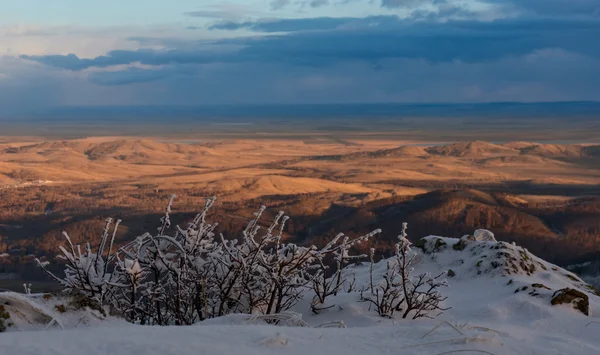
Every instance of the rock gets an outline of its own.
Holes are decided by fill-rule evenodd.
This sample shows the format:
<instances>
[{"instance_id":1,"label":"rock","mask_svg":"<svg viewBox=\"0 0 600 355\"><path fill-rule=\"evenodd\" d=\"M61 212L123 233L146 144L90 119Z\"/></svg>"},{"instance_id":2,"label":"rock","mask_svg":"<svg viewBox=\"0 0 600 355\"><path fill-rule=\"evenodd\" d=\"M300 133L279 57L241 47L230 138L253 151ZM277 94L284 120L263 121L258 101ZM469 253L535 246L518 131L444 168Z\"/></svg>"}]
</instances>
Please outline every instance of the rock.
<instances>
[{"instance_id":1,"label":"rock","mask_svg":"<svg viewBox=\"0 0 600 355\"><path fill-rule=\"evenodd\" d=\"M4 305L0 304L0 332L2 332L6 331L6 329L12 325L10 319L10 313L5 309Z\"/></svg>"},{"instance_id":2,"label":"rock","mask_svg":"<svg viewBox=\"0 0 600 355\"><path fill-rule=\"evenodd\" d=\"M434 247L434 252L436 252L440 251L445 248L447 244L444 240L440 238L441 239L436 239Z\"/></svg>"},{"instance_id":3,"label":"rock","mask_svg":"<svg viewBox=\"0 0 600 355\"><path fill-rule=\"evenodd\" d=\"M468 243L469 244L471 242L476 241L475 237L470 235L466 235L462 237L461 237L458 243L454 244L453 247L454 250L461 251L465 249Z\"/></svg>"},{"instance_id":4,"label":"rock","mask_svg":"<svg viewBox=\"0 0 600 355\"><path fill-rule=\"evenodd\" d=\"M578 310L587 316L589 316L589 297L582 292L574 289L569 288L565 288L557 291L553 294L551 301L551 305L567 304L571 304L574 308Z\"/></svg>"},{"instance_id":5,"label":"rock","mask_svg":"<svg viewBox=\"0 0 600 355\"><path fill-rule=\"evenodd\" d=\"M517 288L514 293L518 293L524 291L528 289L528 286L523 286L518 288Z\"/></svg>"},{"instance_id":6,"label":"rock","mask_svg":"<svg viewBox=\"0 0 600 355\"><path fill-rule=\"evenodd\" d=\"M88 308L95 311L99 312L102 316L106 316L106 312L98 302L78 293L70 295L69 306L75 310L79 310Z\"/></svg>"},{"instance_id":7,"label":"rock","mask_svg":"<svg viewBox=\"0 0 600 355\"><path fill-rule=\"evenodd\" d=\"M424 250L426 245L426 241L425 238L421 238L423 239L420 239L414 244L415 246L416 247Z\"/></svg>"},{"instance_id":8,"label":"rock","mask_svg":"<svg viewBox=\"0 0 600 355\"><path fill-rule=\"evenodd\" d=\"M431 254L439 252L445 249L447 245L446 241L442 238L433 236L429 236L421 239L415 243L415 246L421 248L425 254Z\"/></svg>"}]
</instances>

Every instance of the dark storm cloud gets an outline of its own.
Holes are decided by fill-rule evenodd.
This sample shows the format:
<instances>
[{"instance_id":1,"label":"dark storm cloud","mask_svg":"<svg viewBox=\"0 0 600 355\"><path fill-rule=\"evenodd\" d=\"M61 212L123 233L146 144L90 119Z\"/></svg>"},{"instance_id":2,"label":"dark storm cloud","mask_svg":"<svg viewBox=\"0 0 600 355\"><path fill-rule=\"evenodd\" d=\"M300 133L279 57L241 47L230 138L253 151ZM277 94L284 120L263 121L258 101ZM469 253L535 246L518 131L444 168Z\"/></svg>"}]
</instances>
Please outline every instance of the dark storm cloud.
<instances>
[{"instance_id":1,"label":"dark storm cloud","mask_svg":"<svg viewBox=\"0 0 600 355\"><path fill-rule=\"evenodd\" d=\"M590 16L600 16L600 0L515 0L511 1L505 0L485 0L487 3L499 5L510 6L537 15L552 15L561 17L573 15Z\"/></svg>"},{"instance_id":2,"label":"dark storm cloud","mask_svg":"<svg viewBox=\"0 0 600 355\"><path fill-rule=\"evenodd\" d=\"M374 63L378 61L392 58L417 59L435 63L458 61L474 63L521 56L540 50L551 48L593 57L600 57L600 22L589 20L529 19L499 20L490 22L468 21L452 21L444 22L418 21L414 22L390 17L372 17L363 19L346 18L342 19L322 18L249 23L232 23L220 25L219 29L250 28L256 31L271 32L290 32L286 34L244 39L222 40L210 47L188 44L169 50L119 50L91 59L82 59L74 55L24 56L22 58L59 68L76 71L94 67L107 67L135 63L150 65L175 65L217 63L269 62L287 63L291 65L323 66L350 61L366 61ZM218 49L227 46L239 49L222 51Z\"/></svg>"},{"instance_id":3,"label":"dark storm cloud","mask_svg":"<svg viewBox=\"0 0 600 355\"><path fill-rule=\"evenodd\" d=\"M212 29L251 32L253 36L205 42L180 35L126 38L144 49L112 51L94 58L82 58L75 55L50 55L10 57L0 55L0 111L59 105L104 105L276 103L441 102L600 100L600 41L599 0L478 0L495 6L484 10L471 6L465 0L276 0L273 7L285 7L286 11L301 10L295 14L312 12L311 6L340 6L352 2L370 2L390 13L399 9L409 17L404 19L393 16L376 16L357 18L311 18L266 20L273 14L255 13L251 9L225 5L186 15L205 18L189 30L206 30L206 19L213 24ZM503 18L494 22L479 19Z\"/></svg>"},{"instance_id":4,"label":"dark storm cloud","mask_svg":"<svg viewBox=\"0 0 600 355\"><path fill-rule=\"evenodd\" d=\"M207 51L193 51L176 49L166 51L144 50L131 51L121 50L110 51L107 55L98 57L91 59L82 59L72 54L63 56L61 55L37 56L21 56L22 59L35 61L50 66L58 68L76 71L91 68L104 68L117 65L125 65L135 63L139 63L147 65L188 64L198 64L215 62L219 61L221 57Z\"/></svg>"},{"instance_id":5,"label":"dark storm cloud","mask_svg":"<svg viewBox=\"0 0 600 355\"><path fill-rule=\"evenodd\" d=\"M496 5L510 9L518 9L530 15L551 15L561 17L573 15L592 16L600 16L600 0L480 0L481 2ZM381 6L388 8L415 8L421 5L430 5L460 8L464 2L455 0L381 0Z\"/></svg>"},{"instance_id":6,"label":"dark storm cloud","mask_svg":"<svg viewBox=\"0 0 600 355\"><path fill-rule=\"evenodd\" d=\"M217 30L236 30L245 29L260 32L272 33L275 32L293 32L306 31L329 30L334 30L344 26L350 26L355 25L365 27L373 23L381 24L387 22L392 25L398 22L397 16L372 16L364 18L336 18L326 17L291 19L253 21L237 22L224 22L213 25L208 29Z\"/></svg>"},{"instance_id":7,"label":"dark storm cloud","mask_svg":"<svg viewBox=\"0 0 600 355\"><path fill-rule=\"evenodd\" d=\"M413 7L426 3L432 3L435 1L433 0L381 0L381 6L384 7L392 8L409 7Z\"/></svg>"},{"instance_id":8,"label":"dark storm cloud","mask_svg":"<svg viewBox=\"0 0 600 355\"><path fill-rule=\"evenodd\" d=\"M108 72L93 72L88 77L91 82L98 85L107 86L114 86L127 85L137 83L142 83L155 81L180 75L193 75L194 71L184 67L164 67L166 68L153 69L129 68L125 70Z\"/></svg>"}]
</instances>

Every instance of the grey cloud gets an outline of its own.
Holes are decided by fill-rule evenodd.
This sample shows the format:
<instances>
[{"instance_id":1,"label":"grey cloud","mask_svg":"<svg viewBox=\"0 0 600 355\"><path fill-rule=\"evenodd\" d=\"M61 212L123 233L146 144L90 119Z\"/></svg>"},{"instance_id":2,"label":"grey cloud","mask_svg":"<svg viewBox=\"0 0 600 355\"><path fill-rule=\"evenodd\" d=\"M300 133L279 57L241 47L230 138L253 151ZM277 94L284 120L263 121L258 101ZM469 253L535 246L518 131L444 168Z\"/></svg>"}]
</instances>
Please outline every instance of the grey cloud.
<instances>
[{"instance_id":1,"label":"grey cloud","mask_svg":"<svg viewBox=\"0 0 600 355\"><path fill-rule=\"evenodd\" d=\"M397 22L398 18L395 16L372 16L364 18L340 18L322 17L306 19L303 18L297 19L264 20L260 21L233 22L225 22L216 24L209 27L209 29L226 30L233 30L246 29L261 32L265 32L269 33L276 32L298 32L303 31L334 30L343 27L353 26L366 27L376 23L380 24L386 22L392 24Z\"/></svg>"},{"instance_id":2,"label":"grey cloud","mask_svg":"<svg viewBox=\"0 0 600 355\"><path fill-rule=\"evenodd\" d=\"M126 40L136 42L143 47L155 46L159 46L167 48L175 48L185 46L189 44L189 40L185 40L180 38L172 37L161 37L159 38L155 37L151 37L136 36L132 37L128 37ZM199 29L193 26L188 26L188 29Z\"/></svg>"},{"instance_id":3,"label":"grey cloud","mask_svg":"<svg viewBox=\"0 0 600 355\"><path fill-rule=\"evenodd\" d=\"M305 66L289 65L289 61L249 61L220 64L173 64L147 71L139 69L128 69L115 72L95 71L89 74L91 82L76 78L84 75L20 61L26 69L19 69L13 66L3 67L0 59L0 72L9 73L9 78L0 81L0 109L62 105L179 105L269 103L343 103L370 102L478 102L501 101L596 100L600 100L600 72L594 70L600 66L600 59L575 54L559 49L544 49L522 56L509 56L495 60L471 63L452 61L432 63L420 59L398 58L380 59L375 66L369 61L337 61L328 66Z\"/></svg>"},{"instance_id":4,"label":"grey cloud","mask_svg":"<svg viewBox=\"0 0 600 355\"><path fill-rule=\"evenodd\" d=\"M210 18L219 19L232 17L232 14L230 12L221 10L205 10L201 11L197 11L189 12L184 13L184 15L192 17Z\"/></svg>"},{"instance_id":5,"label":"grey cloud","mask_svg":"<svg viewBox=\"0 0 600 355\"><path fill-rule=\"evenodd\" d=\"M399 8L403 7L410 8L423 4L428 3L432 3L436 0L381 0L381 5L382 7L393 8Z\"/></svg>"},{"instance_id":6,"label":"grey cloud","mask_svg":"<svg viewBox=\"0 0 600 355\"><path fill-rule=\"evenodd\" d=\"M328 5L331 3L330 0L298 0L294 1L290 0L274 0L270 2L271 9L275 10L279 10L290 6L295 5L300 8L308 6L315 8ZM355 0L349 0L352 1L357 1ZM346 3L350 1L346 1Z\"/></svg>"},{"instance_id":7,"label":"grey cloud","mask_svg":"<svg viewBox=\"0 0 600 355\"><path fill-rule=\"evenodd\" d=\"M550 15L563 17L569 15L596 16L596 17L600 16L600 1L596 0L485 0L485 2L498 5L508 6L522 10L533 15Z\"/></svg>"},{"instance_id":8,"label":"grey cloud","mask_svg":"<svg viewBox=\"0 0 600 355\"><path fill-rule=\"evenodd\" d=\"M63 56L30 56L24 58L63 69L80 70L91 67L101 67L138 62L150 65L257 62L283 62L291 65L324 66L347 61L366 61L372 63L391 58L419 59L434 63L460 61L473 63L498 60L502 58L526 55L535 51L550 48L558 48L571 52L593 57L600 57L600 45L596 40L600 35L600 21L541 20L505 20L489 22L467 21L451 21L443 23L426 21L414 22L383 17L362 19L323 19L283 20L272 22L260 22L251 25L253 29L268 32L291 32L286 35L273 35L260 38L243 38L221 41L211 47L181 47L165 51L144 50L132 51L115 51L93 59L81 59L73 55ZM231 50L225 51L217 50L221 47L231 46ZM247 22L231 26L248 27ZM321 29L318 31L305 31L308 29Z\"/></svg>"},{"instance_id":9,"label":"grey cloud","mask_svg":"<svg viewBox=\"0 0 600 355\"><path fill-rule=\"evenodd\" d=\"M88 77L91 82L98 85L107 86L115 86L126 85L150 82L181 75L193 75L193 70L183 66L147 69L137 68L129 68L125 70L104 72L92 72Z\"/></svg>"},{"instance_id":10,"label":"grey cloud","mask_svg":"<svg viewBox=\"0 0 600 355\"><path fill-rule=\"evenodd\" d=\"M519 12L523 15L534 16L550 16L562 18L569 16L591 17L600 18L600 0L481 0L482 2L497 6L504 9L509 12ZM465 10L463 1L453 0L381 0L381 6L388 8L400 8L415 9L422 5L432 5L439 10L428 16L430 17L437 13L458 12L456 11ZM417 16L424 17L425 15L424 10L418 10Z\"/></svg>"},{"instance_id":11,"label":"grey cloud","mask_svg":"<svg viewBox=\"0 0 600 355\"><path fill-rule=\"evenodd\" d=\"M315 8L327 5L329 4L329 0L313 0L309 3L311 7Z\"/></svg>"},{"instance_id":12,"label":"grey cloud","mask_svg":"<svg viewBox=\"0 0 600 355\"><path fill-rule=\"evenodd\" d=\"M96 102L110 102L116 98L128 98L130 104L182 104L289 103L331 103L382 102L473 102L506 101L589 100L600 100L600 74L591 69L600 65L599 59L587 58L557 50L539 51L524 58L506 58L493 62L470 63L448 62L434 64L415 59L386 59L379 62L382 70L378 71L367 62L346 62L327 67L290 66L285 63L231 63L218 68L197 65L192 74L181 75L176 72L160 80L139 82L135 85L118 85L110 80L102 81L101 75L110 74L98 72L96 79L104 85L115 85L100 91L89 91L87 95L94 93ZM46 88L52 98L61 101L62 83L54 82ZM45 93L38 89L33 95L40 96ZM78 101L87 99L77 92Z\"/></svg>"},{"instance_id":13,"label":"grey cloud","mask_svg":"<svg viewBox=\"0 0 600 355\"><path fill-rule=\"evenodd\" d=\"M221 30L247 29L259 33L251 38L237 38L207 43L180 39L133 38L143 45L159 45L166 49L119 50L91 59L80 58L74 55L24 56L25 60L45 64L34 67L89 78L88 86L83 86L89 93L72 92L73 100L83 100L94 92L93 100L112 102L114 96L136 103L196 104L203 103L225 103L391 102L600 100L600 43L596 40L600 35L600 21L583 17L531 16L491 21L462 20L438 21L434 14L413 14L413 19L400 19L394 16L378 16L362 18L317 18L222 22L212 27ZM447 2L438 2L439 11L455 16L469 16ZM51 91L47 96L57 100L59 82L33 91L40 96L44 89ZM104 68L139 63L156 67L149 69L136 68L99 70L90 68ZM18 85L16 81L0 80L0 103L4 103L3 94L9 95L7 87Z\"/></svg>"},{"instance_id":14,"label":"grey cloud","mask_svg":"<svg viewBox=\"0 0 600 355\"><path fill-rule=\"evenodd\" d=\"M9 73L6 77L0 80L0 119L3 113L9 114L12 118L12 114L27 111L33 111L59 105L88 104L101 104L109 100L116 104L125 103L122 96L113 96L104 88L99 87L91 83L83 76L73 73L51 68L11 57L4 57L0 55L0 73Z\"/></svg>"},{"instance_id":15,"label":"grey cloud","mask_svg":"<svg viewBox=\"0 0 600 355\"><path fill-rule=\"evenodd\" d=\"M411 15L411 18L417 20L426 20L433 21L447 19L473 19L477 17L477 13L467 8L465 4L461 2L451 2L447 0L433 0L433 4L436 5L434 10L424 10L414 9Z\"/></svg>"},{"instance_id":16,"label":"grey cloud","mask_svg":"<svg viewBox=\"0 0 600 355\"><path fill-rule=\"evenodd\" d=\"M190 17L195 17L211 19L223 19L228 20L241 19L250 16L266 16L267 14L249 7L227 3L221 3L221 4L209 6L202 10L186 12L183 14Z\"/></svg>"},{"instance_id":17,"label":"grey cloud","mask_svg":"<svg viewBox=\"0 0 600 355\"><path fill-rule=\"evenodd\" d=\"M145 50L130 51L122 50L111 51L107 55L98 57L91 59L82 59L72 54L63 56L59 55L39 56L20 56L24 59L38 62L53 67L64 69L77 71L94 67L99 68L104 68L119 65L125 65L138 62L142 64L149 65L190 64L212 63L219 61L224 55L218 52L212 52L208 50L198 50L174 49L165 51Z\"/></svg>"},{"instance_id":18,"label":"grey cloud","mask_svg":"<svg viewBox=\"0 0 600 355\"><path fill-rule=\"evenodd\" d=\"M278 10L283 8L291 4L291 0L273 0L270 4L271 8L274 10Z\"/></svg>"}]
</instances>

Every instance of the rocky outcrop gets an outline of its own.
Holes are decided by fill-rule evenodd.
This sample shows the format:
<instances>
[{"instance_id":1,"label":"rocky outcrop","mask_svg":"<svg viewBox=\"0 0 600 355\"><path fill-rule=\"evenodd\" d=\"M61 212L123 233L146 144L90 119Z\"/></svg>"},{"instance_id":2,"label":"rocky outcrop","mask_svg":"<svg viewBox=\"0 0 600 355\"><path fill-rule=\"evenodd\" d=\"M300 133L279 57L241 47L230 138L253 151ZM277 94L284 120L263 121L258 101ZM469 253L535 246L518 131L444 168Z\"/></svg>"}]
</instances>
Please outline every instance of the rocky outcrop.
<instances>
[{"instance_id":1,"label":"rocky outcrop","mask_svg":"<svg viewBox=\"0 0 600 355\"><path fill-rule=\"evenodd\" d=\"M570 288L567 288L556 291L553 295L551 301L552 305L566 304L570 304L577 310L581 312L587 316L589 316L589 297L584 293L580 291Z\"/></svg>"}]
</instances>

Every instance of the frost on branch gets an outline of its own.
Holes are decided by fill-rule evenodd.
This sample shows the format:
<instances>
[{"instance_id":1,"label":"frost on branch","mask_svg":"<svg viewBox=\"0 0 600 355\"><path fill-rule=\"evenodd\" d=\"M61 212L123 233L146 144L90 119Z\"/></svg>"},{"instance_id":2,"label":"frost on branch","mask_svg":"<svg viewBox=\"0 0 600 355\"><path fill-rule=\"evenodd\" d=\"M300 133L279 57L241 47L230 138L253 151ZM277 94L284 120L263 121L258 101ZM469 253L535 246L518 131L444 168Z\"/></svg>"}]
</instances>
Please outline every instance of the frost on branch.
<instances>
[{"instance_id":1,"label":"frost on branch","mask_svg":"<svg viewBox=\"0 0 600 355\"><path fill-rule=\"evenodd\" d=\"M401 313L402 318L410 318L415 319L425 317L431 318L448 309L442 307L442 303L446 298L440 293L439 289L448 285L444 278L445 272L433 277L428 274L413 275L413 268L416 262L417 253L410 248L411 244L406 235L407 224L403 223L401 234L398 237L399 241L396 245L396 253L393 259L387 260L386 271L383 277L383 281L374 286L371 281L370 290L365 289L361 293L361 301L371 304L380 315L391 318L395 312Z\"/></svg>"},{"instance_id":2,"label":"frost on branch","mask_svg":"<svg viewBox=\"0 0 600 355\"><path fill-rule=\"evenodd\" d=\"M66 260L65 277L61 279L46 269L47 263L43 263L38 259L35 260L41 268L51 277L61 283L65 290L71 292L77 292L97 302L102 303L107 291L107 281L109 283L112 275L108 270L109 264L114 261L115 257L112 251L117 229L121 221L119 220L113 225L113 221L109 218L106 222L97 250L93 251L89 243L85 245L85 248L83 253L80 245L74 246L68 234L64 231L63 233L68 245L68 250L62 246L59 248L62 254L60 258ZM114 228L111 234L111 227Z\"/></svg>"},{"instance_id":3,"label":"frost on branch","mask_svg":"<svg viewBox=\"0 0 600 355\"><path fill-rule=\"evenodd\" d=\"M321 250L315 266L316 272L312 278L311 287L315 294L311 303L311 311L316 314L320 311L335 306L325 304L327 297L338 294L343 286L346 282L344 272L345 267L350 261L368 257L365 255L350 255L350 249L356 245L367 241L376 235L382 233L379 229L357 238L351 239L343 234L339 234ZM328 274L329 266L326 262L326 258L330 255L334 258L336 269L330 278Z\"/></svg>"},{"instance_id":4,"label":"frost on branch","mask_svg":"<svg viewBox=\"0 0 600 355\"><path fill-rule=\"evenodd\" d=\"M267 316L286 314L303 298L306 292L312 291L311 310L315 313L333 306L327 300L341 292L352 292L354 282L346 280L347 265L352 261L367 257L367 255L352 255L351 250L359 244L364 243L381 232L379 229L355 239L340 234L322 248L296 245L285 241L284 230L288 217L280 211L265 228L260 225L266 207L260 208L237 239L229 239L215 233L217 225L207 222L207 215L216 198L208 198L204 207L185 228L178 226L171 228L170 216L174 195L169 202L155 234L146 233L118 248L113 247L119 221L108 220L97 247L73 245L68 235L64 234L68 246L59 248L66 263L64 277L58 277L46 269L47 264L37 261L49 275L61 283L67 292L86 299L123 317L133 323L155 325L190 325L202 320L235 313ZM415 254L410 250L405 224L397 246L396 258L388 262L388 269L382 284L373 285L371 271L371 291L369 295L362 291L362 299L376 306L380 315L389 316L401 311L403 317L429 317L436 311L443 310L439 304L445 299L438 291L446 282L426 275L412 276L411 271ZM275 316L263 319L276 323L283 321ZM369 254L373 264L374 249Z\"/></svg>"},{"instance_id":5,"label":"frost on branch","mask_svg":"<svg viewBox=\"0 0 600 355\"><path fill-rule=\"evenodd\" d=\"M214 198L207 199L205 207L185 229L178 226L170 233L171 198L155 234L146 233L125 245L113 251L114 238L118 222L111 233L112 220L108 221L97 250L93 250L88 243L82 251L80 246L74 246L65 233L68 249L60 247L66 261L65 278L60 278L46 271L64 286L65 290L90 298L135 323L165 325L188 325L204 319L235 313L270 315L285 313L301 300L305 292L313 288L318 294L314 307L322 304L327 296L339 292L344 282L343 268L349 261L361 256L349 256L349 249L356 244L367 240L379 232L379 230L353 240L340 235L322 249L312 246L302 246L285 242L283 233L288 217L280 211L265 229L259 225L266 207L261 207L238 239L228 240L222 235L215 235L216 224L206 222L207 213L215 202ZM327 278L327 257L336 263L336 270L332 278Z\"/></svg>"}]
</instances>

